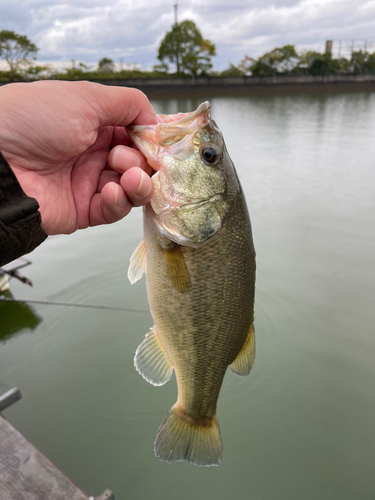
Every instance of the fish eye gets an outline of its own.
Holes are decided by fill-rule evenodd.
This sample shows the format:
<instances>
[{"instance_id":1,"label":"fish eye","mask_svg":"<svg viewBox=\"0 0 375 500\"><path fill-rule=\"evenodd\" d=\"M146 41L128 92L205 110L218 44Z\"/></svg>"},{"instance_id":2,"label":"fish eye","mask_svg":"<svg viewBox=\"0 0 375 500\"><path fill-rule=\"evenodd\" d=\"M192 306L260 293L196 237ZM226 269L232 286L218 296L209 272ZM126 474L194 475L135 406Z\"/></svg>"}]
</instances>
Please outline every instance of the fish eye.
<instances>
[{"instance_id":1,"label":"fish eye","mask_svg":"<svg viewBox=\"0 0 375 500\"><path fill-rule=\"evenodd\" d=\"M211 165L215 164L218 160L220 156L217 150L214 146L210 145L202 148L201 154L203 161L207 164Z\"/></svg>"}]
</instances>

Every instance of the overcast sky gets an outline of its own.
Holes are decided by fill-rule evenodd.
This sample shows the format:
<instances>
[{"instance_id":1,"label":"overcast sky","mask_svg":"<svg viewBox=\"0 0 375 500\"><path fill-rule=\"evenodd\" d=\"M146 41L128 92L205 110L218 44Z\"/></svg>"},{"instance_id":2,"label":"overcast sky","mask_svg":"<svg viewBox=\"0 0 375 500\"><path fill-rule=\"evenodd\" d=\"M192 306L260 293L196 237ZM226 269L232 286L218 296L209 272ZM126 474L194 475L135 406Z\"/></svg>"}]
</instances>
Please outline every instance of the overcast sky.
<instances>
[{"instance_id":1,"label":"overcast sky","mask_svg":"<svg viewBox=\"0 0 375 500\"><path fill-rule=\"evenodd\" d=\"M52 62L60 66L74 59L93 66L103 57L109 57L117 63L138 63L146 70L156 63L157 49L162 38L174 22L174 0L0 0L0 30L5 29L26 35L39 47L38 62ZM336 56L339 46L338 40L342 39L342 51L349 49L354 38L356 48L363 48L367 38L367 47L371 52L375 52L375 0L185 0L178 1L178 22L188 18L194 20L205 38L209 39L216 45L217 55L213 60L214 68L222 70L228 67L230 63L238 64L245 55L256 57L278 46L294 44L298 50L311 49L323 51L326 39L333 39Z\"/></svg>"}]
</instances>

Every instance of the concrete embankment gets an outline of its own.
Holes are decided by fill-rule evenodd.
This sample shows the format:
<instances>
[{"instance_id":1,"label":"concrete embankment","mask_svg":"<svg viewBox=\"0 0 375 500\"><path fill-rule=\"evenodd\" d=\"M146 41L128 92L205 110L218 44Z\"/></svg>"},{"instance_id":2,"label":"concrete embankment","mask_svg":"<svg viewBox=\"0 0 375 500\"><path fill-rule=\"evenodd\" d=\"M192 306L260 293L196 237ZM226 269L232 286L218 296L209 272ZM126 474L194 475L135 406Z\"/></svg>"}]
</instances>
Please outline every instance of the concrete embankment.
<instances>
[{"instance_id":1,"label":"concrete embankment","mask_svg":"<svg viewBox=\"0 0 375 500\"><path fill-rule=\"evenodd\" d=\"M344 92L375 91L375 75L330 75L328 76L300 76L266 77L262 78L246 76L240 77L200 77L195 79L189 78L133 79L94 80L99 83L110 85L125 86L138 88L151 98L164 97L237 96L264 94L324 92Z\"/></svg>"},{"instance_id":2,"label":"concrete embankment","mask_svg":"<svg viewBox=\"0 0 375 500\"><path fill-rule=\"evenodd\" d=\"M181 78L127 79L96 79L91 81L107 85L132 87L140 89L151 98L201 97L224 96L241 96L263 94L282 94L328 92L364 92L375 91L375 75L343 75L311 76L300 76L256 77L249 76L235 77L199 77L194 79L190 77ZM0 82L0 86L6 84L6 82Z\"/></svg>"}]
</instances>

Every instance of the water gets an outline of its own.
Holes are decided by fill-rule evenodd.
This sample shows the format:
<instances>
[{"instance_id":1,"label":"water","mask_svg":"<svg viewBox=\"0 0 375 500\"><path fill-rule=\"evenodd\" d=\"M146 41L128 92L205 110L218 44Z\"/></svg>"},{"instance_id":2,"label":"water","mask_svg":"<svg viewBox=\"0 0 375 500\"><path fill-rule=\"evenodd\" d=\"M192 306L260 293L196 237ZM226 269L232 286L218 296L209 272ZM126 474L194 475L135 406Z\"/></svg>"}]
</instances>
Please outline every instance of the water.
<instances>
[{"instance_id":1,"label":"water","mask_svg":"<svg viewBox=\"0 0 375 500\"><path fill-rule=\"evenodd\" d=\"M131 287L126 278L129 257L141 237L141 210L134 211L127 219L111 226L50 238L30 256L33 264L23 272L35 283L32 289L13 281L10 288L14 297L127 308L137 312L88 309L46 305L20 305L0 303L0 392L16 385L22 389L24 399L3 413L19 430L86 491L96 496L107 487L113 490L117 499L187 499L225 500L229 498L263 500L369 500L375 498L375 302L375 168L375 93L355 94L211 98L212 114L222 130L230 153L238 171L248 201L257 253L256 323L257 357L251 376L243 379L227 373L219 400L218 413L224 445L224 461L218 468L200 468L184 463L172 466L159 462L152 453L156 430L176 398L175 378L159 389L147 384L133 368L133 353L152 324L148 311L144 280ZM153 100L159 113L193 110L203 99Z\"/></svg>"}]
</instances>

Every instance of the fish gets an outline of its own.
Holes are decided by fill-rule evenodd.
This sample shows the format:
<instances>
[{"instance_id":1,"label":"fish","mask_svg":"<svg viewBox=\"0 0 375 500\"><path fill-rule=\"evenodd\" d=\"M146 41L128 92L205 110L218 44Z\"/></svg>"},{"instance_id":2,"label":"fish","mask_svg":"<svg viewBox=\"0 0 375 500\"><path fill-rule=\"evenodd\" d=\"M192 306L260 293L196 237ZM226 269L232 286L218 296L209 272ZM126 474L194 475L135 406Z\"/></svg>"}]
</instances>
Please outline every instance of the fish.
<instances>
[{"instance_id":1,"label":"fish","mask_svg":"<svg viewBox=\"0 0 375 500\"><path fill-rule=\"evenodd\" d=\"M239 376L249 375L255 356L254 306L256 262L251 225L245 198L233 163L227 151L222 133L211 116L209 102L203 102L194 112L160 116L157 125L133 125L127 128L132 141L154 170L152 177L154 191L151 201L143 209L143 238L131 257L128 276L132 285L146 273L146 286L149 305L154 324L136 351L134 362L136 370L150 383L156 386L164 385L175 371L178 389L178 399L157 431L154 447L155 456L165 462L173 463L185 460L199 466L216 466L222 461L222 441L216 414L217 403L224 376L228 367Z\"/></svg>"}]
</instances>

